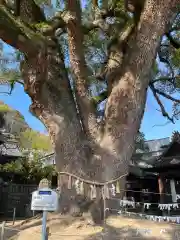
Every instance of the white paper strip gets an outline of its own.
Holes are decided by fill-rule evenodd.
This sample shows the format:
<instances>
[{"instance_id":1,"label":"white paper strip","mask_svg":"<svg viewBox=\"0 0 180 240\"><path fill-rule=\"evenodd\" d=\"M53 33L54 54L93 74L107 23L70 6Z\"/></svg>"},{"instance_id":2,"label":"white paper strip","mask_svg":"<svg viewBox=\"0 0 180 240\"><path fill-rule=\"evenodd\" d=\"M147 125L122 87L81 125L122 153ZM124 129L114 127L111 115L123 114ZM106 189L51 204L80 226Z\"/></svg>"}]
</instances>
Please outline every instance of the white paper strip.
<instances>
[{"instance_id":1,"label":"white paper strip","mask_svg":"<svg viewBox=\"0 0 180 240\"><path fill-rule=\"evenodd\" d=\"M133 206L131 207L135 208L135 202L134 201L124 200L120 200L120 206L124 207L129 206Z\"/></svg>"},{"instance_id":2,"label":"white paper strip","mask_svg":"<svg viewBox=\"0 0 180 240\"><path fill-rule=\"evenodd\" d=\"M112 184L112 188L111 186L110 191L112 196L116 196L116 188L114 184Z\"/></svg>"},{"instance_id":3,"label":"white paper strip","mask_svg":"<svg viewBox=\"0 0 180 240\"><path fill-rule=\"evenodd\" d=\"M132 216L133 215L141 217L145 217L143 218L148 219L154 221L160 221L158 222L164 221L176 223L180 223L180 216L157 216L151 215L141 214L129 212L123 212L120 210L119 209L118 213L121 214L128 216Z\"/></svg>"},{"instance_id":4,"label":"white paper strip","mask_svg":"<svg viewBox=\"0 0 180 240\"><path fill-rule=\"evenodd\" d=\"M75 182L75 189L77 194L81 194L80 191L81 193L80 186L80 182L78 178Z\"/></svg>"},{"instance_id":5,"label":"white paper strip","mask_svg":"<svg viewBox=\"0 0 180 240\"><path fill-rule=\"evenodd\" d=\"M175 209L178 208L178 204L177 203L174 203L170 204L160 204L159 203L158 208L160 208L160 210L171 210L171 208Z\"/></svg>"},{"instance_id":6,"label":"white paper strip","mask_svg":"<svg viewBox=\"0 0 180 240\"><path fill-rule=\"evenodd\" d=\"M151 203L144 203L144 209L149 209L151 205Z\"/></svg>"},{"instance_id":7,"label":"white paper strip","mask_svg":"<svg viewBox=\"0 0 180 240\"><path fill-rule=\"evenodd\" d=\"M180 194L177 194L176 197L176 201L180 199Z\"/></svg>"}]
</instances>

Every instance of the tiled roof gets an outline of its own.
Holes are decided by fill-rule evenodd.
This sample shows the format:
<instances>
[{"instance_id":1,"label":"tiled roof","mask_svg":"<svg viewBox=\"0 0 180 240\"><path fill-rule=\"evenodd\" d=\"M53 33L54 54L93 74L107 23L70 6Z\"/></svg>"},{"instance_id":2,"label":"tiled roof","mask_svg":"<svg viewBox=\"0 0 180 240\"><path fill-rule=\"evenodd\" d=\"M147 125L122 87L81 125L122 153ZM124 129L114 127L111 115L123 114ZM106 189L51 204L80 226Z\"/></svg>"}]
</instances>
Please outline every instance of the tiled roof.
<instances>
[{"instance_id":1,"label":"tiled roof","mask_svg":"<svg viewBox=\"0 0 180 240\"><path fill-rule=\"evenodd\" d=\"M19 150L18 145L16 142L11 142L9 141L1 145L0 146L0 154L3 155L14 156L21 157L22 155L21 151Z\"/></svg>"},{"instance_id":2,"label":"tiled roof","mask_svg":"<svg viewBox=\"0 0 180 240\"><path fill-rule=\"evenodd\" d=\"M43 163L46 165L54 165L55 163L55 154L53 153L49 153L51 154L48 154L41 158L42 161L43 159Z\"/></svg>"},{"instance_id":3,"label":"tiled roof","mask_svg":"<svg viewBox=\"0 0 180 240\"><path fill-rule=\"evenodd\" d=\"M161 148L164 146L166 146L170 144L170 138L168 137L166 138L158 139L146 141L146 145L147 144L149 148L149 152L156 152L164 150Z\"/></svg>"}]
</instances>

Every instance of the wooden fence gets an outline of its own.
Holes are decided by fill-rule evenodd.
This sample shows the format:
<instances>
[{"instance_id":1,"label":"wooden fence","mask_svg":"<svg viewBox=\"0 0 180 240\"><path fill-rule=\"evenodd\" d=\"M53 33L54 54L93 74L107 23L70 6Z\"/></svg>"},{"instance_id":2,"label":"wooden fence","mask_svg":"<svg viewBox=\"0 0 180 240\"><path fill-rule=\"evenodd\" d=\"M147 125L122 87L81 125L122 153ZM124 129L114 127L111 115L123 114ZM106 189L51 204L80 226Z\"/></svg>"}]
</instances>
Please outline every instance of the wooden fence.
<instances>
[{"instance_id":1,"label":"wooden fence","mask_svg":"<svg viewBox=\"0 0 180 240\"><path fill-rule=\"evenodd\" d=\"M14 208L16 211L16 217L20 218L23 217L29 217L32 215L32 211L30 211L31 193L38 188L37 187L36 185L14 184L9 184L7 185L1 185L0 188L0 215L1 217L10 218L13 216Z\"/></svg>"}]
</instances>

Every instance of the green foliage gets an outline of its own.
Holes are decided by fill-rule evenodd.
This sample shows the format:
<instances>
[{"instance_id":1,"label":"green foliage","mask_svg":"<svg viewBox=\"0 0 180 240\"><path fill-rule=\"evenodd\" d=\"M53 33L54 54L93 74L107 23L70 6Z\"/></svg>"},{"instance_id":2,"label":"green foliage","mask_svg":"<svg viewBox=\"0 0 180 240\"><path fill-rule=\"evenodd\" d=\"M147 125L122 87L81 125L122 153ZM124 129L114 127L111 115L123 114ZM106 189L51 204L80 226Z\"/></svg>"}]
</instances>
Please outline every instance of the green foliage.
<instances>
[{"instance_id":1,"label":"green foliage","mask_svg":"<svg viewBox=\"0 0 180 240\"><path fill-rule=\"evenodd\" d=\"M117 3L117 7L115 7L119 10L125 11L124 6L124 0L118 0Z\"/></svg>"},{"instance_id":2,"label":"green foliage","mask_svg":"<svg viewBox=\"0 0 180 240\"><path fill-rule=\"evenodd\" d=\"M135 148L136 150L140 150L144 152L148 152L149 150L149 148L145 141L145 137L144 133L140 132L138 132L135 143Z\"/></svg>"},{"instance_id":3,"label":"green foliage","mask_svg":"<svg viewBox=\"0 0 180 240\"><path fill-rule=\"evenodd\" d=\"M10 122L11 127L11 133L16 135L17 139L19 139L20 146L22 149L26 149L41 150L45 152L53 151L52 150L52 146L49 137L45 135L31 129L30 129L25 121L24 116L17 111L11 108L6 104L4 102L0 102L0 113L5 114L7 114L5 121L7 124L7 121ZM9 116L8 113L11 113ZM11 123L12 121L13 123L12 125Z\"/></svg>"},{"instance_id":4,"label":"green foliage","mask_svg":"<svg viewBox=\"0 0 180 240\"><path fill-rule=\"evenodd\" d=\"M175 50L173 56L172 54L172 59L171 59L174 66L175 67L180 69L180 48Z\"/></svg>"},{"instance_id":5,"label":"green foliage","mask_svg":"<svg viewBox=\"0 0 180 240\"><path fill-rule=\"evenodd\" d=\"M4 102L0 101L0 112L5 113L11 112L15 114L12 115L14 115L12 120L17 120L17 121L21 120L25 122L24 116L17 111L13 109L6 104Z\"/></svg>"},{"instance_id":6,"label":"green foliage","mask_svg":"<svg viewBox=\"0 0 180 240\"><path fill-rule=\"evenodd\" d=\"M52 177L56 172L55 168L53 165L49 165L45 166L42 159L41 159L39 154L34 154L33 159L23 158L24 159L19 159L13 162L4 164L5 165L0 165L0 171L3 172L7 172L16 174L20 174L22 177L22 179L30 182L34 182L38 183L42 178L48 178L50 181Z\"/></svg>"},{"instance_id":7,"label":"green foliage","mask_svg":"<svg viewBox=\"0 0 180 240\"><path fill-rule=\"evenodd\" d=\"M40 133L35 131L31 129L27 129L26 131L20 133L20 144L21 148L27 149L40 150L47 152L51 151L52 150L52 146L50 140L48 136L41 134Z\"/></svg>"},{"instance_id":8,"label":"green foliage","mask_svg":"<svg viewBox=\"0 0 180 240\"><path fill-rule=\"evenodd\" d=\"M8 112L13 110L8 106L9 105L2 103L4 102L0 102L0 112L5 112L3 113Z\"/></svg>"},{"instance_id":9,"label":"green foliage","mask_svg":"<svg viewBox=\"0 0 180 240\"><path fill-rule=\"evenodd\" d=\"M36 0L35 2L39 5L45 4L46 5L50 5L51 4L51 0Z\"/></svg>"},{"instance_id":10,"label":"green foliage","mask_svg":"<svg viewBox=\"0 0 180 240\"><path fill-rule=\"evenodd\" d=\"M22 167L19 161L14 161L16 162L6 163L5 165L1 165L0 167L1 171L9 172L20 173L21 173Z\"/></svg>"},{"instance_id":11,"label":"green foliage","mask_svg":"<svg viewBox=\"0 0 180 240\"><path fill-rule=\"evenodd\" d=\"M45 29L49 27L49 23L48 25L46 22L42 22L34 25L37 29Z\"/></svg>"}]
</instances>

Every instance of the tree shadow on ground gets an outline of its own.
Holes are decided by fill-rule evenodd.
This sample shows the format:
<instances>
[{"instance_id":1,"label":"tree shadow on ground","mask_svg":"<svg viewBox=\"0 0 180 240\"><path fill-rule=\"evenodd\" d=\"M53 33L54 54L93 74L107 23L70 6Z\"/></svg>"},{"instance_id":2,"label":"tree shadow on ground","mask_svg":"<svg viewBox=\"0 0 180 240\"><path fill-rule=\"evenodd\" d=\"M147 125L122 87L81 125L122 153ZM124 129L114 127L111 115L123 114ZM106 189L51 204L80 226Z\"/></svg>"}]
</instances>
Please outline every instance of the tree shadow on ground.
<instances>
[{"instance_id":1,"label":"tree shadow on ground","mask_svg":"<svg viewBox=\"0 0 180 240\"><path fill-rule=\"evenodd\" d=\"M180 239L180 230L178 231L176 227L172 227L172 229L165 230L167 231L165 232L162 231L162 232L158 234L154 234L148 231L143 233L143 229L140 230L142 231L138 231L137 228L127 227L121 227L117 228L109 225L106 225L103 231L99 233L92 235L85 239L83 240L131 240L135 239L140 240L176 240Z\"/></svg>"},{"instance_id":2,"label":"tree shadow on ground","mask_svg":"<svg viewBox=\"0 0 180 240\"><path fill-rule=\"evenodd\" d=\"M51 219L47 219L47 225L51 225L51 220L52 222L53 220L53 224L58 224L62 227L63 226L65 227L71 224L72 224L79 219L81 218L75 218L70 216L66 216L60 215L61 216L56 216ZM37 221L33 223L33 222L27 225L25 223L24 227L23 225L19 226L20 231L21 230L25 230L32 227L36 227L42 225L42 216L41 218L37 220ZM55 223L54 222L55 220L57 222Z\"/></svg>"},{"instance_id":3,"label":"tree shadow on ground","mask_svg":"<svg viewBox=\"0 0 180 240\"><path fill-rule=\"evenodd\" d=\"M4 236L4 240L7 240L13 237L14 235L15 237L18 233L18 231L14 229L10 230L11 229L5 229Z\"/></svg>"},{"instance_id":4,"label":"tree shadow on ground","mask_svg":"<svg viewBox=\"0 0 180 240\"><path fill-rule=\"evenodd\" d=\"M35 227L40 227L42 224L42 216L37 216L39 217L33 220L37 220L35 222L31 222L32 219L26 222L25 220L24 223L25 221L24 225L21 225L21 224L14 226L16 227L7 226L7 228L5 228L4 240L12 239L16 239L18 236L19 232L20 232L27 229ZM74 218L70 216L56 216L51 219L47 219L47 226L50 226L51 228L51 221L53 220L52 224L55 228L56 225L63 227L63 226L66 227L74 223L79 218ZM29 224L26 223L30 222L29 223Z\"/></svg>"},{"instance_id":5,"label":"tree shadow on ground","mask_svg":"<svg viewBox=\"0 0 180 240\"><path fill-rule=\"evenodd\" d=\"M77 235L77 237L73 236L73 240L77 239L86 240L128 240L132 239L143 240L180 240L180 225L176 224L167 223L161 222L152 222L147 220L123 218L118 216L112 216L109 218L107 220L102 231L91 234L96 228L96 226L93 227L87 218L75 218L68 216L56 216L58 215L48 218L48 225L53 238L54 239L60 239L58 238L67 239L72 238L65 235L67 234L66 230L71 226L71 235L74 231L75 236ZM7 231L5 240L13 236L17 235L17 232L13 232ZM29 226L24 226L23 225L24 229L18 229L23 230L33 227L33 221ZM87 234L87 230L91 235L82 236L80 233L82 229L82 232ZM38 225L41 226L41 221L38 221ZM77 224L73 225L76 221ZM150 229L145 229L145 227L148 228ZM89 225L91 229L88 228ZM50 237L51 240L51 234Z\"/></svg>"}]
</instances>

